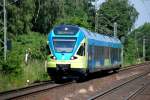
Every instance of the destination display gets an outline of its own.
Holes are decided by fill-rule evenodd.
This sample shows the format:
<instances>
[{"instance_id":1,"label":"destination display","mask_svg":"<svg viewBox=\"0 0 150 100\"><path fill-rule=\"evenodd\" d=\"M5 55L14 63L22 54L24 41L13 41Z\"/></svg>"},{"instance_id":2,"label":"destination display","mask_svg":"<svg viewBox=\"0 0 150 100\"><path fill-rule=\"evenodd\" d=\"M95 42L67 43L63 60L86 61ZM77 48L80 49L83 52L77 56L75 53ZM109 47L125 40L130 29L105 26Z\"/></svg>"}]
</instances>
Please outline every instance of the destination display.
<instances>
[{"instance_id":1,"label":"destination display","mask_svg":"<svg viewBox=\"0 0 150 100\"><path fill-rule=\"evenodd\" d=\"M54 29L54 34L59 35L75 35L79 30L80 29L74 26L70 26L64 25L63 27L59 27L59 26Z\"/></svg>"}]
</instances>

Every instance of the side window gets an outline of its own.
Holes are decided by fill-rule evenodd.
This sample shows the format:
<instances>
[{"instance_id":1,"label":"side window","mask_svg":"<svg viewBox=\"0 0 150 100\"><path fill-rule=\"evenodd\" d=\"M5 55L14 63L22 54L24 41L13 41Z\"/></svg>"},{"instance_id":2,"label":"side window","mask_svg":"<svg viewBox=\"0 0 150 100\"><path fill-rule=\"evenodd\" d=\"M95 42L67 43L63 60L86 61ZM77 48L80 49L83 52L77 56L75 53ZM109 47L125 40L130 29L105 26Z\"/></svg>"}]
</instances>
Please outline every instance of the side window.
<instances>
[{"instance_id":1,"label":"side window","mask_svg":"<svg viewBox=\"0 0 150 100\"><path fill-rule=\"evenodd\" d=\"M117 48L115 48L115 61L117 61Z\"/></svg>"},{"instance_id":2,"label":"side window","mask_svg":"<svg viewBox=\"0 0 150 100\"><path fill-rule=\"evenodd\" d=\"M88 50L88 55L90 61L92 58L92 47L93 46L89 45Z\"/></svg>"},{"instance_id":3,"label":"side window","mask_svg":"<svg viewBox=\"0 0 150 100\"><path fill-rule=\"evenodd\" d=\"M121 49L119 47L119 61L121 61Z\"/></svg>"},{"instance_id":4,"label":"side window","mask_svg":"<svg viewBox=\"0 0 150 100\"><path fill-rule=\"evenodd\" d=\"M119 49L117 47L117 61L119 61Z\"/></svg>"},{"instance_id":5,"label":"side window","mask_svg":"<svg viewBox=\"0 0 150 100\"><path fill-rule=\"evenodd\" d=\"M82 44L78 50L77 55L84 56L85 54L85 44L83 44L83 46Z\"/></svg>"},{"instance_id":6,"label":"side window","mask_svg":"<svg viewBox=\"0 0 150 100\"><path fill-rule=\"evenodd\" d=\"M100 47L102 48L100 49L102 58L104 59L104 47Z\"/></svg>"},{"instance_id":7,"label":"side window","mask_svg":"<svg viewBox=\"0 0 150 100\"><path fill-rule=\"evenodd\" d=\"M94 60L97 60L97 46L94 46Z\"/></svg>"},{"instance_id":8,"label":"side window","mask_svg":"<svg viewBox=\"0 0 150 100\"><path fill-rule=\"evenodd\" d=\"M108 47L104 47L104 53L105 59L108 59L109 57L109 48Z\"/></svg>"}]
</instances>

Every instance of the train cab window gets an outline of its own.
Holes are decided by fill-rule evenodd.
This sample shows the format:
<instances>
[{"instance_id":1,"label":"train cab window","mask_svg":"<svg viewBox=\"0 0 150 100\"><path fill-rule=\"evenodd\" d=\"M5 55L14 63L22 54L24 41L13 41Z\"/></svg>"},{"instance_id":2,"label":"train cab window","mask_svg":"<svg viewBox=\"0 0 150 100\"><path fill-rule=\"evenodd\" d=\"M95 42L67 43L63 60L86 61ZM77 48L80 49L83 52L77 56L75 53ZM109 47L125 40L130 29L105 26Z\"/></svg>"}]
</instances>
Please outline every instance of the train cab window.
<instances>
[{"instance_id":1,"label":"train cab window","mask_svg":"<svg viewBox=\"0 0 150 100\"><path fill-rule=\"evenodd\" d=\"M77 55L84 56L85 54L85 44L83 44L83 46L82 44L78 50Z\"/></svg>"},{"instance_id":2,"label":"train cab window","mask_svg":"<svg viewBox=\"0 0 150 100\"><path fill-rule=\"evenodd\" d=\"M55 51L56 52L57 52L61 53L59 52L64 53L69 53L73 51L74 49L75 44L76 42L76 38L62 38L58 37L60 38L55 37L54 39L53 37L53 43Z\"/></svg>"}]
</instances>

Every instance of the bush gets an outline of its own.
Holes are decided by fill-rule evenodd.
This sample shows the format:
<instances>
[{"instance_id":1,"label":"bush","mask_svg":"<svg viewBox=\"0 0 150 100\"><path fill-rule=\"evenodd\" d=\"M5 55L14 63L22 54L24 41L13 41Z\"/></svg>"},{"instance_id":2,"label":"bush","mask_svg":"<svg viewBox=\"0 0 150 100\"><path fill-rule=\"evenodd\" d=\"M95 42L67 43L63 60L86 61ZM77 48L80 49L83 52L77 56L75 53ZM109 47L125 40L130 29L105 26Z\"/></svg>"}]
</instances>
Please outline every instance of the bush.
<instances>
[{"instance_id":1,"label":"bush","mask_svg":"<svg viewBox=\"0 0 150 100\"><path fill-rule=\"evenodd\" d=\"M10 57L6 60L8 61L2 61L4 60L0 61L1 68L1 71L6 74L17 74L21 73L22 70L20 61L17 56L15 58L15 56L11 58Z\"/></svg>"},{"instance_id":2,"label":"bush","mask_svg":"<svg viewBox=\"0 0 150 100\"><path fill-rule=\"evenodd\" d=\"M47 38L45 37L48 37L40 34L41 33L32 32L29 34L25 35L21 35L17 37L15 44L17 46L21 46L14 49L17 49L15 50L21 52L22 57L23 56L25 55L25 51L28 50L30 52L30 56L32 59L36 59L41 60L46 59L45 49ZM30 51L29 49L30 47Z\"/></svg>"},{"instance_id":3,"label":"bush","mask_svg":"<svg viewBox=\"0 0 150 100\"><path fill-rule=\"evenodd\" d=\"M47 55L46 52L46 42L41 41L37 47L33 48L32 47L31 56L32 59L45 60ZM46 40L45 39L45 41L46 41Z\"/></svg>"},{"instance_id":4,"label":"bush","mask_svg":"<svg viewBox=\"0 0 150 100\"><path fill-rule=\"evenodd\" d=\"M0 62L0 91L4 90L8 90L16 88L25 86L27 84L26 81L26 80L30 80L30 84L31 83L37 80L41 81L42 80L47 80L49 79L47 73L45 72L44 59L45 61L47 54L46 56L45 50L46 46L47 36L45 36L35 32L31 32L31 33L23 35L19 35L16 37L12 39L12 48L11 50L7 52L7 60L5 63L3 59L3 53L1 58L1 55L0 57L1 61ZM30 51L30 52L29 61L27 65L24 61L26 52L26 50ZM30 50L29 49L30 47Z\"/></svg>"}]
</instances>

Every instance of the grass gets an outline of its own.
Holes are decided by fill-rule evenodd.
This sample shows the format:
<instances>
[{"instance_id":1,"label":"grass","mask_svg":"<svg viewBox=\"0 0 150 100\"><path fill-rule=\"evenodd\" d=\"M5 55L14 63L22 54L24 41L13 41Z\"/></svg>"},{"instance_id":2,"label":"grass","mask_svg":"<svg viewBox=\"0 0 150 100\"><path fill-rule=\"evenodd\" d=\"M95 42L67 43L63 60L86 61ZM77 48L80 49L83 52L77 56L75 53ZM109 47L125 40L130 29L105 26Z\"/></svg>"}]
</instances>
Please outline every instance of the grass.
<instances>
[{"instance_id":1,"label":"grass","mask_svg":"<svg viewBox=\"0 0 150 100\"><path fill-rule=\"evenodd\" d=\"M38 81L49 80L49 77L45 71L45 69L43 65L44 65L44 62L42 61L38 61L37 60L30 62L27 66L26 64L22 64L23 70L21 74L17 75L11 74L12 75L7 75L3 73L0 73L0 92L14 89L24 87L28 85L29 84L31 84ZM27 80L29 80L29 83L27 83Z\"/></svg>"},{"instance_id":2,"label":"grass","mask_svg":"<svg viewBox=\"0 0 150 100\"><path fill-rule=\"evenodd\" d=\"M133 61L135 62L129 63L129 61L125 61L123 65L124 68L134 64L139 64L144 62L143 59L136 59L138 60Z\"/></svg>"},{"instance_id":3,"label":"grass","mask_svg":"<svg viewBox=\"0 0 150 100\"><path fill-rule=\"evenodd\" d=\"M34 61L33 61L27 65L24 65L24 69L23 67L24 72L25 80L30 80L30 83L34 83L36 81L48 80L49 78L46 71L45 70L45 66L43 65L45 65L44 61L40 61L36 60Z\"/></svg>"}]
</instances>

